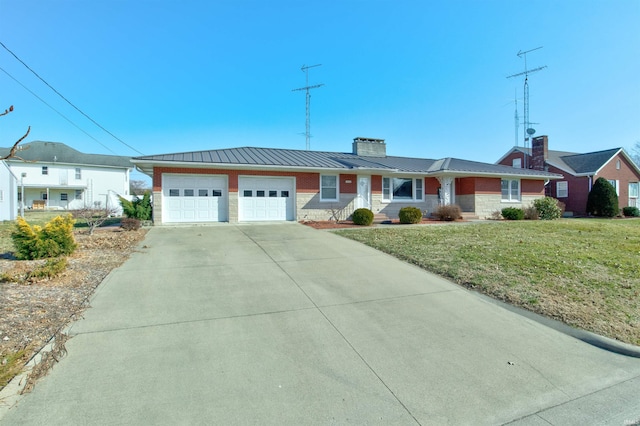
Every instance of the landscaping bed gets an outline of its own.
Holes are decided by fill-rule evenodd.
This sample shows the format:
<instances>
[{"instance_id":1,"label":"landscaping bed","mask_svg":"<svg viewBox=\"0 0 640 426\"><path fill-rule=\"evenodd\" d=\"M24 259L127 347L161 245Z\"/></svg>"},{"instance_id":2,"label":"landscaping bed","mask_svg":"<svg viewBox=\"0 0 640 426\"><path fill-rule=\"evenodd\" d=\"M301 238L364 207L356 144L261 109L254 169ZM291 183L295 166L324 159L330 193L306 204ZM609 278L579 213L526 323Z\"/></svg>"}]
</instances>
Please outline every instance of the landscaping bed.
<instances>
[{"instance_id":1,"label":"landscaping bed","mask_svg":"<svg viewBox=\"0 0 640 426\"><path fill-rule=\"evenodd\" d=\"M73 320L77 319L88 306L88 299L110 271L124 262L144 237L146 230L124 231L117 227L98 228L92 236L87 235L86 230L74 230L74 237L79 247L68 259L67 268L59 275L50 279L24 278L28 273L46 261L42 260L20 261L13 259L5 238L2 242L3 255L0 261L0 272L5 278L12 277L18 282L0 282L0 389L4 386L11 377L19 372L27 361L54 336ZM6 227L3 234L8 234Z\"/></svg>"}]
</instances>

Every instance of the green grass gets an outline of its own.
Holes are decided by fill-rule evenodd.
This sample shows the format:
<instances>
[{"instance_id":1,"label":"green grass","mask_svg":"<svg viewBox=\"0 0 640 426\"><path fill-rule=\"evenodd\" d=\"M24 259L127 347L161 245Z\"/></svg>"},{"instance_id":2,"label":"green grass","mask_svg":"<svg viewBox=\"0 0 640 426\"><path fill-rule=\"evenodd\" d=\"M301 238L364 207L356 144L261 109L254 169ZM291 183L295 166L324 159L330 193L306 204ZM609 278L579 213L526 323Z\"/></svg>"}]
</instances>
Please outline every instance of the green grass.
<instances>
[{"instance_id":1,"label":"green grass","mask_svg":"<svg viewBox=\"0 0 640 426\"><path fill-rule=\"evenodd\" d=\"M338 234L361 242L495 298L565 322L569 324L640 346L640 219L612 220L572 219L552 221L499 222L437 226L380 228L361 230L339 230Z\"/></svg>"}]
</instances>

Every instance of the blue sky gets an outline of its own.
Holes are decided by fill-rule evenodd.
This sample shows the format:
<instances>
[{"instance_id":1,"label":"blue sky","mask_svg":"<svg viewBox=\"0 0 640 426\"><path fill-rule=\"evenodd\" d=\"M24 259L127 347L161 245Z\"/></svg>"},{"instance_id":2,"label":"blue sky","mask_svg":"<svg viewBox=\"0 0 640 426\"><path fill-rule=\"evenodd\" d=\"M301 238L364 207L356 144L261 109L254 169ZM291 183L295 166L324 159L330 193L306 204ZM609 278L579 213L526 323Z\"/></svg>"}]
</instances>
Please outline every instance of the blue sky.
<instances>
[{"instance_id":1,"label":"blue sky","mask_svg":"<svg viewBox=\"0 0 640 426\"><path fill-rule=\"evenodd\" d=\"M517 56L518 51L545 46L527 56L528 68L548 67L530 75L530 116L538 135L548 134L551 149L586 152L621 146L630 149L640 138L640 0L501 1L297 1L59 0L0 0L0 40L60 93L113 134L142 153L149 154L248 146L305 149L305 93L291 90L306 85L302 65L323 64L310 70L309 84L325 84L311 91L311 149L350 152L352 138L359 136L387 139L387 154L431 158L454 157L493 163L515 144L514 97L522 117L523 77L509 79L505 76L524 71L524 60ZM9 146L31 125L29 140L61 141L85 153L139 155L106 133L64 102L10 54L0 46L0 110L14 104L15 112L0 119L0 146ZM22 84L72 121L75 127L27 91Z\"/></svg>"}]
</instances>

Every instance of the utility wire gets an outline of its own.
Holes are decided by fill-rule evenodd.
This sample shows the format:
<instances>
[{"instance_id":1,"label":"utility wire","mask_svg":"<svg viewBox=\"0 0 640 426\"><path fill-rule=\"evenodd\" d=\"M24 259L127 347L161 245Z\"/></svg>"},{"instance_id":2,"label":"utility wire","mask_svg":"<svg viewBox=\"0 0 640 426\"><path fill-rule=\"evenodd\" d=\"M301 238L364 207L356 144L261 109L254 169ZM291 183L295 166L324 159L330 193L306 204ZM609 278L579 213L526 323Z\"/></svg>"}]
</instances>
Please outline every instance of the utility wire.
<instances>
[{"instance_id":1,"label":"utility wire","mask_svg":"<svg viewBox=\"0 0 640 426\"><path fill-rule=\"evenodd\" d=\"M94 124L101 129L107 133L115 139L127 147L139 154L144 155L143 153L123 141L105 128L76 106L65 97L46 81L30 67L23 61L12 51L3 43L0 40L0 45L39 79L65 101Z\"/></svg>"},{"instance_id":2,"label":"utility wire","mask_svg":"<svg viewBox=\"0 0 640 426\"><path fill-rule=\"evenodd\" d=\"M117 155L113 150L101 142L81 128L77 125L71 120L59 111L49 104L35 93L14 77L4 69L0 66L0 71L4 72L8 76L30 93L39 100L63 118L71 124L90 138L102 146L109 151Z\"/></svg>"}]
</instances>

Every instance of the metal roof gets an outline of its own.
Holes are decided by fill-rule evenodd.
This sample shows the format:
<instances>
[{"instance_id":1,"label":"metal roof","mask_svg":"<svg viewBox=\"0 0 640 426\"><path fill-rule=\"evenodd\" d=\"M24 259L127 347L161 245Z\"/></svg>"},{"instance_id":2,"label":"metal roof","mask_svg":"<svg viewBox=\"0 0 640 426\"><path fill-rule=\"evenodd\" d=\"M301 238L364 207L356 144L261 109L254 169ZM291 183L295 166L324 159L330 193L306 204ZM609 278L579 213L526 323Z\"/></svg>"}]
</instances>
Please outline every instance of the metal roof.
<instances>
[{"instance_id":1,"label":"metal roof","mask_svg":"<svg viewBox=\"0 0 640 426\"><path fill-rule=\"evenodd\" d=\"M601 151L585 153L579 153L563 151L547 150L547 157L546 161L550 164L577 175L595 173L623 148L614 148ZM517 150L531 156L531 148L515 147L512 151Z\"/></svg>"},{"instance_id":2,"label":"metal roof","mask_svg":"<svg viewBox=\"0 0 640 426\"><path fill-rule=\"evenodd\" d=\"M11 162L25 160L31 162L56 163L113 167L132 168L131 157L110 155L90 154L86 154L78 151L62 143L56 142L33 141L25 144L19 145L19 149L16 153L17 158L11 158L6 160ZM0 156L5 156L9 154L11 148L0 148Z\"/></svg>"},{"instance_id":3,"label":"metal roof","mask_svg":"<svg viewBox=\"0 0 640 426\"><path fill-rule=\"evenodd\" d=\"M451 158L439 160L391 156L378 157L372 156L363 156L347 153L249 147L153 155L134 157L131 161L143 169L149 164L167 165L169 163L191 164L195 166L230 166L298 168L345 170L357 172L359 170L377 170L381 172L396 173L440 174L450 172L458 174L477 174L512 175L546 178L559 177L553 173L514 168L505 166Z\"/></svg>"}]
</instances>

